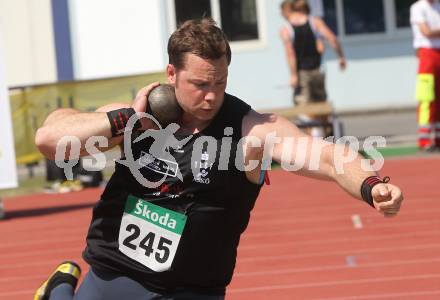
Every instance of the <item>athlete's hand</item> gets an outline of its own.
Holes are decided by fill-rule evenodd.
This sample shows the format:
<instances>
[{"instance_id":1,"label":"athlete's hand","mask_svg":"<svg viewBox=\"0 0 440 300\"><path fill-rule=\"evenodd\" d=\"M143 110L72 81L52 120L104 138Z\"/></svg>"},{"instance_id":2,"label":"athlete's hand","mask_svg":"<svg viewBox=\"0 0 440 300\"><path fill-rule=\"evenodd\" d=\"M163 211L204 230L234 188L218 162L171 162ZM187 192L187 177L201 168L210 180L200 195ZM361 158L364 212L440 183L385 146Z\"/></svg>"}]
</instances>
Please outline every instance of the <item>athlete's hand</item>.
<instances>
[{"instance_id":1,"label":"athlete's hand","mask_svg":"<svg viewBox=\"0 0 440 300\"><path fill-rule=\"evenodd\" d=\"M292 74L290 78L289 83L290 84L292 88L296 88L298 85L298 76L296 74Z\"/></svg>"},{"instance_id":2,"label":"athlete's hand","mask_svg":"<svg viewBox=\"0 0 440 300\"><path fill-rule=\"evenodd\" d=\"M339 66L341 71L344 71L346 69L347 63L345 58L343 57L339 59Z\"/></svg>"},{"instance_id":3,"label":"athlete's hand","mask_svg":"<svg viewBox=\"0 0 440 300\"><path fill-rule=\"evenodd\" d=\"M140 112L145 113L146 111L149 93L156 87L160 85L160 83L158 82L154 82L139 90L132 104L132 108L137 112ZM143 126L139 129L141 130L145 130L154 128L158 128L157 127L153 122L153 121L147 118L141 118L140 121L142 125Z\"/></svg>"},{"instance_id":4,"label":"athlete's hand","mask_svg":"<svg viewBox=\"0 0 440 300\"><path fill-rule=\"evenodd\" d=\"M154 82L139 90L133 102L132 107L136 112L146 112L147 104L147 100L148 96L151 91L151 90L160 85L160 83L158 82Z\"/></svg>"},{"instance_id":5,"label":"athlete's hand","mask_svg":"<svg viewBox=\"0 0 440 300\"><path fill-rule=\"evenodd\" d=\"M375 208L380 212L383 213L385 217L392 217L396 215L399 211L403 200L403 196L401 191L398 187L391 184L385 183L381 183L374 186L371 192Z\"/></svg>"}]
</instances>

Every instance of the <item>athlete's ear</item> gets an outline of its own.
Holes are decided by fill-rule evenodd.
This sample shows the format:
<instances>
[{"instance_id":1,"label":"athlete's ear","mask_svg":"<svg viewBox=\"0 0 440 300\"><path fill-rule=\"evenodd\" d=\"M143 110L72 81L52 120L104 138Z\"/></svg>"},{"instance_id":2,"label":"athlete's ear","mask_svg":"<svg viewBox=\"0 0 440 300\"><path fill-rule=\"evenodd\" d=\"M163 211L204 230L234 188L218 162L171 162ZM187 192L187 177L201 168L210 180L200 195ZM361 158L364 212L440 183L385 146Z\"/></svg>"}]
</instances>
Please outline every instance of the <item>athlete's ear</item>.
<instances>
[{"instance_id":1,"label":"athlete's ear","mask_svg":"<svg viewBox=\"0 0 440 300\"><path fill-rule=\"evenodd\" d=\"M176 69L174 65L170 64L168 64L166 69L167 75L167 79L169 84L173 86L175 86L176 80Z\"/></svg>"}]
</instances>

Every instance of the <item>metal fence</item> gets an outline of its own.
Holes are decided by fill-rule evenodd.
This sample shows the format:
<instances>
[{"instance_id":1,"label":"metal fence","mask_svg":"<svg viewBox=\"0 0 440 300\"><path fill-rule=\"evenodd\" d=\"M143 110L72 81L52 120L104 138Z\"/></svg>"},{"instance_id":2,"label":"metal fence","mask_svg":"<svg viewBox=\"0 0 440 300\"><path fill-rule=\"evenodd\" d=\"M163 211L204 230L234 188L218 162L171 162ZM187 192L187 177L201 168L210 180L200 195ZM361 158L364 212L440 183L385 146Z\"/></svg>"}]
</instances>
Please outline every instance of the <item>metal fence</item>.
<instances>
[{"instance_id":1,"label":"metal fence","mask_svg":"<svg viewBox=\"0 0 440 300\"><path fill-rule=\"evenodd\" d=\"M97 108L106 104L115 102L130 103L138 90L149 83L156 81L164 82L166 79L165 73L155 73L151 74L94 80L66 82L29 86L12 87L9 89L16 157L17 164L32 164L37 162L42 159L42 156L36 148L34 141L36 131L43 123L48 114L55 109L62 107L70 107L78 109L82 111L93 111Z\"/></svg>"}]
</instances>

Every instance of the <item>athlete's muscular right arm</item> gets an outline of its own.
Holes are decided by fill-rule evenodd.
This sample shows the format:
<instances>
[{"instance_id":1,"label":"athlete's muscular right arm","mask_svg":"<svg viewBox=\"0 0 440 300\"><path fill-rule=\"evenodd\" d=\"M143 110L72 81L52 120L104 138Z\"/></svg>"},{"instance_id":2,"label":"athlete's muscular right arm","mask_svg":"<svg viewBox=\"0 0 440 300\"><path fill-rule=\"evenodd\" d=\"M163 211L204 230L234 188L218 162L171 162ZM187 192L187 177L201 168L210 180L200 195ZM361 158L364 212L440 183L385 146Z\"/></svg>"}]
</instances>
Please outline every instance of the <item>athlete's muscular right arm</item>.
<instances>
[{"instance_id":1,"label":"athlete's muscular right arm","mask_svg":"<svg viewBox=\"0 0 440 300\"><path fill-rule=\"evenodd\" d=\"M124 108L129 108L130 104L118 103L112 103L99 108L94 112L89 112L85 113L74 109L58 109L51 113L44 122L42 127L37 130L35 140L36 145L42 154L51 160L55 160L56 149L59 141L66 136L75 136L81 143L80 156L88 155L85 146L88 139L93 136L103 136L108 139L108 147L97 147L101 151L106 151L121 143L123 139L123 136L112 137L111 128L109 120L106 113L113 110ZM139 91L131 107L137 112L145 112L147 103L147 97L149 93L159 83L153 83ZM152 124L147 120L141 120L143 129L150 128ZM65 153L70 153L69 147ZM63 157L67 159L70 157Z\"/></svg>"}]
</instances>

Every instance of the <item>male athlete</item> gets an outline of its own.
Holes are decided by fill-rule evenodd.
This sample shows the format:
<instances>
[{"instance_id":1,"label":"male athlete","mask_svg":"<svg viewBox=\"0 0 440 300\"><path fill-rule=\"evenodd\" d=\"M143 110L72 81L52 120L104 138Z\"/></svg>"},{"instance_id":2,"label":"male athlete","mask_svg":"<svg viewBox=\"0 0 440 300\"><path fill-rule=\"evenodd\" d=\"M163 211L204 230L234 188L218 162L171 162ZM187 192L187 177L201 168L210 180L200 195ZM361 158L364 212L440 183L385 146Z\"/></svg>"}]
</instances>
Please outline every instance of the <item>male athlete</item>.
<instances>
[{"instance_id":1,"label":"male athlete","mask_svg":"<svg viewBox=\"0 0 440 300\"><path fill-rule=\"evenodd\" d=\"M403 198L399 188L384 181L374 171L364 171L361 167L361 158L345 163L343 173L336 170L334 155L341 146L322 141L315 141L322 149L317 168L308 168L312 161L312 139L287 120L275 115L257 113L245 102L225 92L231 55L229 44L224 34L211 19L185 21L171 36L168 43L169 63L166 70L169 84L174 86L177 99L184 111L175 137L180 140L193 136L178 149L168 148L177 166L151 154L144 160L140 159L148 151L153 141L148 138L129 144L135 163L145 162L138 166L145 180L153 183L166 175L165 182L155 189L141 184L125 163L116 163L115 171L94 210L83 257L91 267L78 290L74 293L80 273L79 267L73 262L62 263L36 293L35 299L131 299L224 299L225 290L232 278L240 236L247 227L251 211L262 185L262 164L266 165L272 159L281 163L293 163L297 157L305 157L305 163L295 173L326 180L333 180L354 197L363 200L386 216L393 216L398 213ZM70 109L59 109L50 114L36 135L36 145L46 157L54 159L58 141L65 135L77 136L81 142L81 155L86 154L85 143L91 136L106 136L109 141L104 150L123 143L124 137L120 132L131 130L129 124L132 117L146 111L148 93L159 84L153 83L140 90L131 106L124 104L109 104L92 113L85 113ZM141 136L143 131L152 129L152 122L143 119L132 128L133 137ZM181 172L183 180L177 179L176 168ZM347 147L344 153L351 153Z\"/></svg>"}]
</instances>

